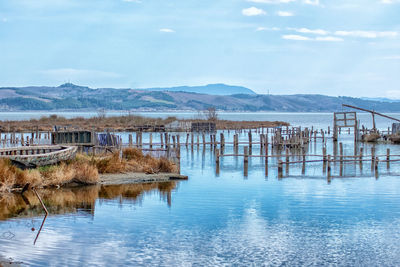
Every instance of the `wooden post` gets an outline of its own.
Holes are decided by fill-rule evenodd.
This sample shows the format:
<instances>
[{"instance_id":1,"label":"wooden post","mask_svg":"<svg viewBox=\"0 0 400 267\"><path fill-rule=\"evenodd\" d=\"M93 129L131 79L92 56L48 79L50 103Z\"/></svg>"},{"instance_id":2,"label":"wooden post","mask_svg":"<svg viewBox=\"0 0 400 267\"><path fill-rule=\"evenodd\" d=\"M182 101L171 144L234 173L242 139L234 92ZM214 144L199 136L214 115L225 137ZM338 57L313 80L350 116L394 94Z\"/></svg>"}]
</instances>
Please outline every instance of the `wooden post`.
<instances>
[{"instance_id":1,"label":"wooden post","mask_svg":"<svg viewBox=\"0 0 400 267\"><path fill-rule=\"evenodd\" d=\"M132 134L129 134L129 147L131 148L133 144L133 139Z\"/></svg>"},{"instance_id":2,"label":"wooden post","mask_svg":"<svg viewBox=\"0 0 400 267\"><path fill-rule=\"evenodd\" d=\"M375 178L378 179L379 177L378 166L379 162L379 158L377 157L376 156L374 163L375 174Z\"/></svg>"},{"instance_id":3,"label":"wooden post","mask_svg":"<svg viewBox=\"0 0 400 267\"><path fill-rule=\"evenodd\" d=\"M340 176L343 176L343 146L342 142L339 143L340 157Z\"/></svg>"},{"instance_id":4,"label":"wooden post","mask_svg":"<svg viewBox=\"0 0 400 267\"><path fill-rule=\"evenodd\" d=\"M326 152L326 146L324 146L323 149L323 173L327 172L326 171L326 165L327 161Z\"/></svg>"},{"instance_id":5,"label":"wooden post","mask_svg":"<svg viewBox=\"0 0 400 267\"><path fill-rule=\"evenodd\" d=\"M390 167L390 148L387 148L387 153L386 157L387 165L387 169L391 168Z\"/></svg>"},{"instance_id":6,"label":"wooden post","mask_svg":"<svg viewBox=\"0 0 400 267\"><path fill-rule=\"evenodd\" d=\"M290 149L286 148L286 176L290 175L289 174L289 150Z\"/></svg>"},{"instance_id":7,"label":"wooden post","mask_svg":"<svg viewBox=\"0 0 400 267\"><path fill-rule=\"evenodd\" d=\"M160 133L160 139L161 147L162 149L164 145L163 140L163 135L164 134Z\"/></svg>"},{"instance_id":8,"label":"wooden post","mask_svg":"<svg viewBox=\"0 0 400 267\"><path fill-rule=\"evenodd\" d=\"M360 151L359 159L360 169L364 168L363 167L363 152L364 148L362 147L361 146Z\"/></svg>"},{"instance_id":9,"label":"wooden post","mask_svg":"<svg viewBox=\"0 0 400 267\"><path fill-rule=\"evenodd\" d=\"M191 133L191 148L193 151L194 143L194 135L195 134Z\"/></svg>"},{"instance_id":10,"label":"wooden post","mask_svg":"<svg viewBox=\"0 0 400 267\"><path fill-rule=\"evenodd\" d=\"M165 146L168 150L169 148L170 141L169 138L170 140L169 135L168 133L164 133L165 141Z\"/></svg>"},{"instance_id":11,"label":"wooden post","mask_svg":"<svg viewBox=\"0 0 400 267\"><path fill-rule=\"evenodd\" d=\"M278 179L284 178L283 177L283 167L282 162L280 159L278 162Z\"/></svg>"},{"instance_id":12,"label":"wooden post","mask_svg":"<svg viewBox=\"0 0 400 267\"><path fill-rule=\"evenodd\" d=\"M186 146L187 147L188 147L189 139L189 135L191 134L187 133L186 140L186 144L185 142Z\"/></svg>"},{"instance_id":13,"label":"wooden post","mask_svg":"<svg viewBox=\"0 0 400 267\"><path fill-rule=\"evenodd\" d=\"M327 168L327 176L329 180L331 176L331 155L328 155Z\"/></svg>"},{"instance_id":14,"label":"wooden post","mask_svg":"<svg viewBox=\"0 0 400 267\"><path fill-rule=\"evenodd\" d=\"M303 151L302 160L302 175L305 175L305 167L306 161L305 163L306 159L306 156L304 152Z\"/></svg>"},{"instance_id":15,"label":"wooden post","mask_svg":"<svg viewBox=\"0 0 400 267\"><path fill-rule=\"evenodd\" d=\"M220 136L220 145L221 153L224 147L224 135L221 131Z\"/></svg>"},{"instance_id":16,"label":"wooden post","mask_svg":"<svg viewBox=\"0 0 400 267\"><path fill-rule=\"evenodd\" d=\"M206 142L205 135L206 134L202 133L202 140L203 144L203 148L204 150L206 146Z\"/></svg>"},{"instance_id":17,"label":"wooden post","mask_svg":"<svg viewBox=\"0 0 400 267\"><path fill-rule=\"evenodd\" d=\"M153 146L153 142L152 133L150 133L149 138L149 147L151 150Z\"/></svg>"},{"instance_id":18,"label":"wooden post","mask_svg":"<svg viewBox=\"0 0 400 267\"><path fill-rule=\"evenodd\" d=\"M248 175L248 148L246 145L244 148L244 176L247 177Z\"/></svg>"},{"instance_id":19,"label":"wooden post","mask_svg":"<svg viewBox=\"0 0 400 267\"><path fill-rule=\"evenodd\" d=\"M268 158L268 154L266 154L265 159L265 176L268 177L268 164L269 166Z\"/></svg>"},{"instance_id":20,"label":"wooden post","mask_svg":"<svg viewBox=\"0 0 400 267\"><path fill-rule=\"evenodd\" d=\"M252 138L251 129L248 133L249 147L251 151L252 145Z\"/></svg>"},{"instance_id":21,"label":"wooden post","mask_svg":"<svg viewBox=\"0 0 400 267\"><path fill-rule=\"evenodd\" d=\"M374 170L375 166L375 147L372 147L371 150L371 170Z\"/></svg>"},{"instance_id":22,"label":"wooden post","mask_svg":"<svg viewBox=\"0 0 400 267\"><path fill-rule=\"evenodd\" d=\"M219 149L216 149L216 175L219 175L220 171L220 153Z\"/></svg>"},{"instance_id":23,"label":"wooden post","mask_svg":"<svg viewBox=\"0 0 400 267\"><path fill-rule=\"evenodd\" d=\"M173 144L173 148L176 149L176 136L174 135L172 136Z\"/></svg>"}]
</instances>

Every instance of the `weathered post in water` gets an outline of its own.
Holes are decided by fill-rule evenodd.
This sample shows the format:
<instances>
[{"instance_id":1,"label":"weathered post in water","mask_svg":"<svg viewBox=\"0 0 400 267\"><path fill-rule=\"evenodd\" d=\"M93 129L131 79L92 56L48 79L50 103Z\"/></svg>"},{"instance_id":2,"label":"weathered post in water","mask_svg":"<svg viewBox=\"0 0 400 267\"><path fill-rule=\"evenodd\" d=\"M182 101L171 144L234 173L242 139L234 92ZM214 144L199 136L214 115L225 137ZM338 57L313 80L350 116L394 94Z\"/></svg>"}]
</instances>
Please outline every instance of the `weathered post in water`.
<instances>
[{"instance_id":1,"label":"weathered post in water","mask_svg":"<svg viewBox=\"0 0 400 267\"><path fill-rule=\"evenodd\" d=\"M248 175L248 148L246 145L244 148L244 176L247 177Z\"/></svg>"},{"instance_id":2,"label":"weathered post in water","mask_svg":"<svg viewBox=\"0 0 400 267\"><path fill-rule=\"evenodd\" d=\"M386 159L387 163L387 169L390 169L390 148L388 148L387 151Z\"/></svg>"},{"instance_id":3,"label":"weathered post in water","mask_svg":"<svg viewBox=\"0 0 400 267\"><path fill-rule=\"evenodd\" d=\"M340 157L340 176L343 176L343 146L342 142L339 143Z\"/></svg>"},{"instance_id":4,"label":"weathered post in water","mask_svg":"<svg viewBox=\"0 0 400 267\"><path fill-rule=\"evenodd\" d=\"M371 150L371 170L374 170L375 166L375 147L372 147Z\"/></svg>"},{"instance_id":5,"label":"weathered post in water","mask_svg":"<svg viewBox=\"0 0 400 267\"><path fill-rule=\"evenodd\" d=\"M283 177L283 164L281 160L279 158L278 165L278 179L282 179Z\"/></svg>"},{"instance_id":6,"label":"weathered post in water","mask_svg":"<svg viewBox=\"0 0 400 267\"><path fill-rule=\"evenodd\" d=\"M219 149L216 149L216 156L215 154L216 160L216 175L219 175L220 171L220 153Z\"/></svg>"},{"instance_id":7,"label":"weathered post in water","mask_svg":"<svg viewBox=\"0 0 400 267\"><path fill-rule=\"evenodd\" d=\"M331 177L331 155L328 155L327 168L327 176L329 180Z\"/></svg>"},{"instance_id":8,"label":"weathered post in water","mask_svg":"<svg viewBox=\"0 0 400 267\"><path fill-rule=\"evenodd\" d=\"M286 148L286 167L285 165L286 169L286 176L290 175L289 174L289 150L290 149Z\"/></svg>"}]
</instances>

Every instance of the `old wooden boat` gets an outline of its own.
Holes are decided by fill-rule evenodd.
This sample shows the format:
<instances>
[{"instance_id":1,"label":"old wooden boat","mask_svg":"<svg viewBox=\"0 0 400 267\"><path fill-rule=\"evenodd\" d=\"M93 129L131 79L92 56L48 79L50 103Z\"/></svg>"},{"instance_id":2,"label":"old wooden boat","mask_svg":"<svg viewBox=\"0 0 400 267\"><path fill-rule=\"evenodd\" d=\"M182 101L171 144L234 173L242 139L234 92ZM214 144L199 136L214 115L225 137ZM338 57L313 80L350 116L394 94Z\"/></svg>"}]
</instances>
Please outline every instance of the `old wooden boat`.
<instances>
[{"instance_id":1,"label":"old wooden boat","mask_svg":"<svg viewBox=\"0 0 400 267\"><path fill-rule=\"evenodd\" d=\"M77 150L77 146L28 146L24 147L20 147L4 148L0 149L0 157L9 158L12 162L21 167L26 167L30 168L33 167L50 165L55 164L61 161L69 160L75 158Z\"/></svg>"}]
</instances>

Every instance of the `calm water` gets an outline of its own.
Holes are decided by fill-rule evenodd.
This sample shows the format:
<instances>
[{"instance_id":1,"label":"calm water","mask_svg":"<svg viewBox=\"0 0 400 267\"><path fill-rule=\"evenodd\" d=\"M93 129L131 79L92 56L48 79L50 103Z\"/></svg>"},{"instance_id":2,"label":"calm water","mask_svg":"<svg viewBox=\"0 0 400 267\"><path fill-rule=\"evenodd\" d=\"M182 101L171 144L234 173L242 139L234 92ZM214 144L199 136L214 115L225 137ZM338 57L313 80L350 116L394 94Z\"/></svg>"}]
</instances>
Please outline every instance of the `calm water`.
<instances>
[{"instance_id":1,"label":"calm water","mask_svg":"<svg viewBox=\"0 0 400 267\"><path fill-rule=\"evenodd\" d=\"M176 266L250 266L336 265L345 266L395 266L400 264L400 180L398 176L400 169L393 162L389 171L382 163L378 180L371 173L370 163L366 162L361 171L358 165L345 165L345 178L337 178L338 168L334 166L332 182L328 183L319 164L307 164L306 175L301 175L301 166L291 167L289 176L278 181L275 161L270 162L269 177L265 177L263 159L250 158L248 178L243 176L243 158L223 157L219 176L215 174L214 157L208 146L204 151L201 145L199 150L182 149L181 170L190 177L188 181L157 184L103 187L89 187L82 189L65 189L54 191L40 191L51 213L46 221L37 242L33 244L43 218L39 204L31 192L27 194L27 202L17 195L5 196L0 199L0 256L11 257L28 265L80 266L93 265L113 266L117 265ZM267 119L286 120L301 124L328 125L320 118L332 118L331 114L267 114L256 114ZM351 135L342 135L341 139L346 155L355 153ZM376 146L377 154L384 154L389 146L393 154L400 154L400 146L382 144ZM321 154L321 144L308 146L309 152ZM256 119L255 115L239 114L238 118L249 118ZM363 145L365 154L369 154L372 145ZM328 142L328 153L332 153L334 147ZM259 147L254 145L253 154L259 153ZM232 152L232 147L227 147L226 153ZM388 125L380 122L382 129ZM247 138L243 133L242 140Z\"/></svg>"}]
</instances>

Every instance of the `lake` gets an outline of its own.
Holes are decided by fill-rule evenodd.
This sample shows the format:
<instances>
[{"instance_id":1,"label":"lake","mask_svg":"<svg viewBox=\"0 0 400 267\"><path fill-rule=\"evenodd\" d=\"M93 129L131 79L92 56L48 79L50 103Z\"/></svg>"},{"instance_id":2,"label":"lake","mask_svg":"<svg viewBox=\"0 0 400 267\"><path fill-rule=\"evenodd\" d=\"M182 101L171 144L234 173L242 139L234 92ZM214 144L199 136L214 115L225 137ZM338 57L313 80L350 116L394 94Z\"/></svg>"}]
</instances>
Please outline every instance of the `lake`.
<instances>
[{"instance_id":1,"label":"lake","mask_svg":"<svg viewBox=\"0 0 400 267\"><path fill-rule=\"evenodd\" d=\"M188 181L125 186L91 187L40 191L50 212L35 245L34 243L44 215L34 196L28 191L27 202L19 195L7 195L0 198L0 256L32 266L85 266L89 265L110 266L120 265L139 266L296 266L300 265L379 266L395 266L400 264L400 193L399 164L393 163L388 171L382 163L379 178L374 178L369 162L365 162L362 169L353 164L344 164L344 178L338 177L338 168L334 165L332 181L328 182L319 163L308 163L305 174L301 175L301 164L291 167L289 176L277 180L276 160L271 160L268 178L264 173L264 159L250 157L248 177L243 176L243 158L227 157L221 159L220 174L216 175L214 154L207 145L205 151L201 146L192 150L183 147L181 153L181 173L189 176ZM312 126L324 128L332 124L332 113L221 113L220 118L243 120L275 120L288 121L293 125ZM356 149L363 147L366 155L373 146L381 156L389 147L392 154L400 155L400 146L384 144L377 145L360 144ZM346 155L352 155L354 151L352 135L344 134L340 138ZM175 116L189 119L195 113L145 113L149 116ZM27 114L3 113L1 119L27 118ZM322 143L308 145L309 152L321 153ZM366 126L371 127L370 114L360 114L359 118ZM386 129L391 122L377 118L378 128ZM333 148L330 140L327 144L328 153L332 153ZM234 149L227 145L225 153L229 155ZM254 145L253 154L259 154L259 147ZM246 140L247 133L241 133L240 140ZM227 139L232 140L232 133L225 132ZM297 154L290 157L296 160Z\"/></svg>"}]
</instances>

